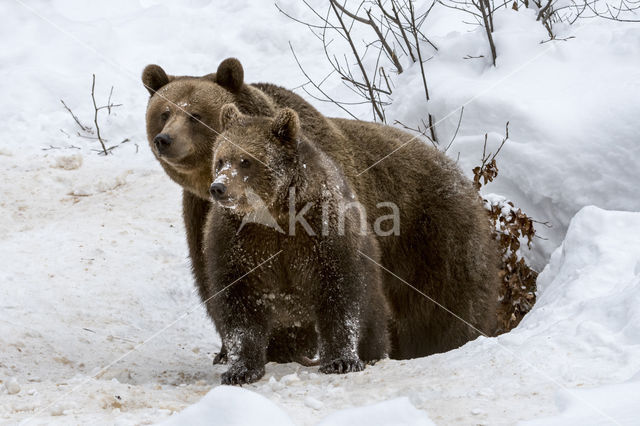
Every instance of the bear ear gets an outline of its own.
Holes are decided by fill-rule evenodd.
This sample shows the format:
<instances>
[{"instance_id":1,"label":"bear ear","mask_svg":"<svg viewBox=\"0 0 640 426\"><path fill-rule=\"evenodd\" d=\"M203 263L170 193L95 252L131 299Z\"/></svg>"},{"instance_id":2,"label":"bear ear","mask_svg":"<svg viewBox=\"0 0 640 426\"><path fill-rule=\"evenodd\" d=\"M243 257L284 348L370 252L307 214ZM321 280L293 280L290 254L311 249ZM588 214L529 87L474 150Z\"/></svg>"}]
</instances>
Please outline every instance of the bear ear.
<instances>
[{"instance_id":1,"label":"bear ear","mask_svg":"<svg viewBox=\"0 0 640 426\"><path fill-rule=\"evenodd\" d=\"M243 83L244 73L243 68L239 60L235 58L228 58L223 61L220 64L215 75L216 83L234 93L241 89Z\"/></svg>"},{"instance_id":2,"label":"bear ear","mask_svg":"<svg viewBox=\"0 0 640 426\"><path fill-rule=\"evenodd\" d=\"M225 105L221 108L220 117L220 123L223 131L230 127L234 123L238 121L243 115L234 104L230 103Z\"/></svg>"},{"instance_id":3,"label":"bear ear","mask_svg":"<svg viewBox=\"0 0 640 426\"><path fill-rule=\"evenodd\" d=\"M272 132L277 138L284 142L296 141L299 131L300 124L298 114L293 110L289 108L283 108L275 117L272 126Z\"/></svg>"},{"instance_id":4,"label":"bear ear","mask_svg":"<svg viewBox=\"0 0 640 426\"><path fill-rule=\"evenodd\" d=\"M153 64L146 66L143 71L142 76L142 83L147 89L151 95L174 79L174 76L168 76L165 72L160 66Z\"/></svg>"}]
</instances>

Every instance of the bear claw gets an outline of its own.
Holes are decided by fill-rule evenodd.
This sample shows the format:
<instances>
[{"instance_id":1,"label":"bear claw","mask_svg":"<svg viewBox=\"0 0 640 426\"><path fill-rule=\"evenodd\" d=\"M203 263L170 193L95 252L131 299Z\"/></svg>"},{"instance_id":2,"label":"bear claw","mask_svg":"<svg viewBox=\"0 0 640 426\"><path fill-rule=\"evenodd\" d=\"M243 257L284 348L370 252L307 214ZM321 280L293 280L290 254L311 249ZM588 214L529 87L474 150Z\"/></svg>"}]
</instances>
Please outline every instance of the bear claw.
<instances>
[{"instance_id":1,"label":"bear claw","mask_svg":"<svg viewBox=\"0 0 640 426\"><path fill-rule=\"evenodd\" d=\"M326 363L320 367L320 372L327 374L342 374L352 372L356 372L364 370L364 365L362 361L358 359L352 359L338 358Z\"/></svg>"},{"instance_id":2,"label":"bear claw","mask_svg":"<svg viewBox=\"0 0 640 426\"><path fill-rule=\"evenodd\" d=\"M215 356L213 360L213 365L223 364L227 364L228 360L228 359L226 351L227 350L221 349L221 351L215 354Z\"/></svg>"},{"instance_id":3,"label":"bear claw","mask_svg":"<svg viewBox=\"0 0 640 426\"><path fill-rule=\"evenodd\" d=\"M252 383L257 381L264 376L265 372L264 367L259 369L251 369L247 367L242 365L243 366L233 366L226 372L221 375L221 384L226 385L240 385Z\"/></svg>"}]
</instances>

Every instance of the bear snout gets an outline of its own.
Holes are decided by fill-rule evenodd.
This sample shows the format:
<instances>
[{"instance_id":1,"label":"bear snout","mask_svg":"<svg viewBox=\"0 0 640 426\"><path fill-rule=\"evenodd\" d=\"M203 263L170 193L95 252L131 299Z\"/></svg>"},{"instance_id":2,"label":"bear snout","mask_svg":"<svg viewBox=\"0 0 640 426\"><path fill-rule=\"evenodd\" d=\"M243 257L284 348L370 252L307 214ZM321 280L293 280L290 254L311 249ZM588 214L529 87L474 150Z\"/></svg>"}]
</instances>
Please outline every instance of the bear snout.
<instances>
[{"instance_id":1,"label":"bear snout","mask_svg":"<svg viewBox=\"0 0 640 426\"><path fill-rule=\"evenodd\" d=\"M155 137L153 141L156 148L159 154L164 154L170 146L172 142L172 139L170 135L166 133L160 133Z\"/></svg>"},{"instance_id":2,"label":"bear snout","mask_svg":"<svg viewBox=\"0 0 640 426\"><path fill-rule=\"evenodd\" d=\"M210 192L213 198L217 200L221 199L225 194L227 189L226 185L223 184L225 183L219 182L213 182L210 187Z\"/></svg>"}]
</instances>

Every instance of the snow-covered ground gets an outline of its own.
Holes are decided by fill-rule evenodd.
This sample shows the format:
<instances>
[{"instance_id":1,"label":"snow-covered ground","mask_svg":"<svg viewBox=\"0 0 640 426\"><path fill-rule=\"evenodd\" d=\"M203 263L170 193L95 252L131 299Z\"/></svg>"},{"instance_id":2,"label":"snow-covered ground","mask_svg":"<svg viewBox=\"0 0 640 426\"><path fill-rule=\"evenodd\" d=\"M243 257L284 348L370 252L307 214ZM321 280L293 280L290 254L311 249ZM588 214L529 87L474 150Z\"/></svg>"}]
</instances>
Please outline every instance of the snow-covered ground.
<instances>
[{"instance_id":1,"label":"snow-covered ground","mask_svg":"<svg viewBox=\"0 0 640 426\"><path fill-rule=\"evenodd\" d=\"M640 424L640 182L636 176L640 160L640 25L589 20L562 30L576 39L540 44L546 34L529 11L504 9L496 17L497 68L482 59L464 60L465 55L487 54L486 40L451 10L435 8L424 27L440 51L426 64L433 101L429 109L440 122L438 132L445 141L454 131L458 117L455 109L466 103L462 126L450 153L467 172L480 161L484 133L489 133L491 148L503 138L505 121L510 121L510 140L498 158L500 177L486 189L509 197L536 219L550 222L528 257L540 269L538 302L516 330L497 338L481 338L452 352L409 361L384 360L360 373L331 377L297 364L267 365L265 379L241 389L218 386L224 367L210 365L220 342L193 289L181 216L180 189L165 175L145 144L144 115L147 95L138 78L145 64L158 63L174 74L205 74L227 56L240 57L248 81L271 81L293 89L305 81L288 48L290 40L306 69L321 78L328 73L321 46L306 28L287 19L269 2L192 0L180 2L146 0L105 2L8 0L0 3L0 92L3 96L0 152L0 422L36 424L151 423L169 419L176 424L194 423L198 419L211 423L338 424L512 424L523 420L535 424ZM62 98L85 124L93 121L90 74L95 73L98 101L106 102L112 84L114 102L124 104L101 118L103 134L113 145L130 138L106 157L96 155L97 142L75 136L77 127L60 102ZM390 118L410 124L425 114L416 67L408 67L399 79ZM291 0L277 2L295 16L309 16L302 2ZM348 93L340 83L328 81L328 90L336 96ZM340 115L338 108L312 100L325 114ZM371 118L366 108L359 109L360 117Z\"/></svg>"}]
</instances>

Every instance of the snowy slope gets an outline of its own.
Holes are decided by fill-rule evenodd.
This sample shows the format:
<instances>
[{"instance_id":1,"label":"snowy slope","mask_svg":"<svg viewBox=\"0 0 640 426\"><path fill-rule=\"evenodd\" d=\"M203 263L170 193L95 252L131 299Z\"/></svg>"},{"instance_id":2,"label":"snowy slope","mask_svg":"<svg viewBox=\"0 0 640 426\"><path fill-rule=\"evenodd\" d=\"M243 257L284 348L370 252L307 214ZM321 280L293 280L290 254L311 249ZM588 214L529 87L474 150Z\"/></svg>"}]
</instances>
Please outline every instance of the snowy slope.
<instances>
[{"instance_id":1,"label":"snowy slope","mask_svg":"<svg viewBox=\"0 0 640 426\"><path fill-rule=\"evenodd\" d=\"M640 211L640 188L637 177L640 147L637 119L640 113L640 24L623 25L600 21L584 21L568 30L559 26L560 36L576 36L567 42L539 43L549 38L530 10L515 11L508 7L496 15L494 36L498 53L497 68L491 68L486 59L462 59L467 55L488 55L488 45L480 30L470 31L470 27L455 28L455 16L438 16L446 11L436 9L432 21L438 23L433 40L442 52L429 61L428 76L432 82L432 105L427 108L439 122L436 126L441 139L447 144L454 134L462 105L464 110L461 126L449 154L460 159L460 164L466 173L480 163L485 132L489 134L488 152L495 150L505 135L505 124L509 122L509 139L498 157L499 178L483 190L506 195L538 221L551 223L552 228L537 227L546 240L538 241L532 260L539 269L545 264L552 250L560 244L571 218L583 205L596 204L606 209ZM390 111L391 117L405 123L418 123L426 114L426 107L417 89L422 84L418 68L414 67L400 77L396 101Z\"/></svg>"},{"instance_id":2,"label":"snowy slope","mask_svg":"<svg viewBox=\"0 0 640 426\"><path fill-rule=\"evenodd\" d=\"M435 9L429 33L442 52L427 63L434 100L429 108L438 120L480 93L466 108L461 131L450 152L468 172L481 156L483 134L490 131L492 144L498 142L508 119L512 139L498 159L500 177L486 189L512 198L536 219L552 221L531 258L540 268L551 258L540 278L539 302L515 331L495 339L482 338L452 352L410 361L383 361L361 373L328 377L295 364L268 364L265 379L240 391L217 387L225 367L210 364L220 342L193 289L180 214L180 190L166 176L149 151L143 126L147 95L138 78L146 63L159 63L171 74L211 73L227 55L241 58L248 81L271 81L293 88L305 82L287 46L291 40L304 66L318 76L327 75L319 43L304 28L279 14L272 4L243 1L116 1L100 4L66 0L24 2L13 0L0 3L0 13L7 18L0 30L0 91L3 95L0 154L0 422L37 424L144 423L161 421L206 397L182 415L251 422L237 406L301 424L341 424L394 418L405 424L505 424L534 419L538 424L607 423L637 424L640 363L640 245L640 214L606 210L640 210L636 171L639 165L640 31L637 25L616 26L599 20L566 30L577 38L566 42L538 44L545 35L529 15L508 10L496 17L496 41L500 55L495 70L480 60L462 60L463 55L485 53L485 40L449 11ZM108 157L96 156L97 142L76 136L77 127L60 102L62 98L86 125L93 121L90 92L91 74L95 72L97 100L105 102L113 84L113 100L124 105L101 117L103 135L113 144L129 138ZM391 115L407 124L425 114L416 89L416 68L409 68L399 80ZM458 114L453 114L437 127L445 139L453 132ZM299 1L278 2L298 17L308 13ZM312 100L325 113L338 115L339 109ZM347 89L331 81L328 91L340 95ZM365 107L358 114L369 117Z\"/></svg>"}]
</instances>

